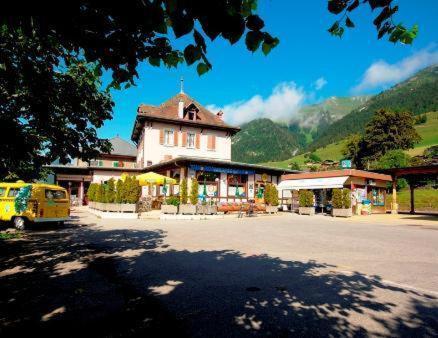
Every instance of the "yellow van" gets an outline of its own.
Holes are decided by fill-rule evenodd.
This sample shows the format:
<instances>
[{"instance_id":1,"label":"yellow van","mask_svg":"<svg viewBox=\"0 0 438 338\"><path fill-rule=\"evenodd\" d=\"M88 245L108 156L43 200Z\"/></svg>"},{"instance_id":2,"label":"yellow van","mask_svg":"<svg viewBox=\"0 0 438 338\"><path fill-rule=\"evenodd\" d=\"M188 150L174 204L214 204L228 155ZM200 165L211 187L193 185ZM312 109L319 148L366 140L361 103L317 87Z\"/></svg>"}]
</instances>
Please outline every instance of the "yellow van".
<instances>
[{"instance_id":1,"label":"yellow van","mask_svg":"<svg viewBox=\"0 0 438 338\"><path fill-rule=\"evenodd\" d=\"M0 183L0 221L12 222L16 228L21 230L25 228L28 223L33 222L56 222L60 224L69 219L70 209L69 197L66 189L56 185L33 183L26 183L22 181L18 181L15 183Z\"/></svg>"}]
</instances>

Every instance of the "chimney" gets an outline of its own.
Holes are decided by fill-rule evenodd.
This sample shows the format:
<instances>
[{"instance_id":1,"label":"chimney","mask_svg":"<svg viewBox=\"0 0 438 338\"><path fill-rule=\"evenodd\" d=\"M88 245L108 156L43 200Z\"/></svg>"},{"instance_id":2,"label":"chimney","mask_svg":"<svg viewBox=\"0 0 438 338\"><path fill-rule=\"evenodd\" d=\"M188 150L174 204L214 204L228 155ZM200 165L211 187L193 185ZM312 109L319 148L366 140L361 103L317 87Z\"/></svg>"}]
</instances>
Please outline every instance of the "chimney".
<instances>
[{"instance_id":1,"label":"chimney","mask_svg":"<svg viewBox=\"0 0 438 338\"><path fill-rule=\"evenodd\" d=\"M224 114L222 110L220 110L220 111L216 113L216 116L220 118L222 120L223 120L223 116Z\"/></svg>"},{"instance_id":2,"label":"chimney","mask_svg":"<svg viewBox=\"0 0 438 338\"><path fill-rule=\"evenodd\" d=\"M178 104L178 118L183 119L184 115L183 116L184 112L184 103L182 99L181 98Z\"/></svg>"}]
</instances>

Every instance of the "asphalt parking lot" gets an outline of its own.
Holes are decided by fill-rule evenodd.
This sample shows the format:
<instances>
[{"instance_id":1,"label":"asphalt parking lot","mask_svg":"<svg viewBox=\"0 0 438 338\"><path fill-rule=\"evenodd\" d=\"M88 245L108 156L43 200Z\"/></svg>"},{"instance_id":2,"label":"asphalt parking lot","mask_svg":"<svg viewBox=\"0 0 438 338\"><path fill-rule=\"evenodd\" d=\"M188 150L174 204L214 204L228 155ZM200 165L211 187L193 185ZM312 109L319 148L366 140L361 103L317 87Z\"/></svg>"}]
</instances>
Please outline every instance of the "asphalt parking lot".
<instances>
[{"instance_id":1,"label":"asphalt parking lot","mask_svg":"<svg viewBox=\"0 0 438 338\"><path fill-rule=\"evenodd\" d=\"M321 216L281 215L239 219L230 217L218 220L197 221L121 220L103 220L89 214L82 208L73 213L73 221L61 229L51 227L30 231L21 239L0 242L1 257L0 272L0 315L1 335L12 336L29 331L51 335L93 334L99 336L130 336L167 334L196 337L283 336L434 336L438 335L438 219L424 216L399 216L385 215L367 218L337 219Z\"/></svg>"}]
</instances>

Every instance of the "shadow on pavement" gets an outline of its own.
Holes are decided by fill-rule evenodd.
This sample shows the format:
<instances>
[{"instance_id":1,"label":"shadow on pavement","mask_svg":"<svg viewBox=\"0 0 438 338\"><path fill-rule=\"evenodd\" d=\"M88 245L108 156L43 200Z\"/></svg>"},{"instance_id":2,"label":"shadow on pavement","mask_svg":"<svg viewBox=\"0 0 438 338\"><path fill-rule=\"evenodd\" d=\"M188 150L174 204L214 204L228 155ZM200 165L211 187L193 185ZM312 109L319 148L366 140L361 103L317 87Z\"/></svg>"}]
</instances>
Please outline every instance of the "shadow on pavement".
<instances>
[{"instance_id":1,"label":"shadow on pavement","mask_svg":"<svg viewBox=\"0 0 438 338\"><path fill-rule=\"evenodd\" d=\"M374 328L361 321L361 316L367 316L387 332L381 336L433 336L438 334L438 309L435 297L383 284L377 276L369 277L356 272L349 275L334 271L333 266L312 261L307 262L287 261L265 255L248 256L232 251L200 251L194 252L169 250L163 243L166 234L162 231L115 230L105 231L92 227L75 227L57 231L32 232L25 239L0 241L0 336L16 336L30 332L34 335L91 336L221 336L225 337L236 336L365 336L377 334ZM396 302L378 296L382 291L397 295L402 293L408 300L403 314L396 312Z\"/></svg>"}]
</instances>

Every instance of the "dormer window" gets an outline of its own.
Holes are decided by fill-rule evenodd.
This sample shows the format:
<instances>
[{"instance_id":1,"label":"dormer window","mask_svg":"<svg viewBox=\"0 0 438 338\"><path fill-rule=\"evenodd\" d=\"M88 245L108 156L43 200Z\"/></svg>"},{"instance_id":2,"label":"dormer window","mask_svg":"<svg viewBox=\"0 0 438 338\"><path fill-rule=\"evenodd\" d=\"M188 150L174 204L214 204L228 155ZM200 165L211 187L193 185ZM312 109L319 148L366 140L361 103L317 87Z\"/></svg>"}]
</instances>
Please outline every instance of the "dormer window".
<instances>
[{"instance_id":1,"label":"dormer window","mask_svg":"<svg viewBox=\"0 0 438 338\"><path fill-rule=\"evenodd\" d=\"M200 120L199 116L198 115L199 109L192 103L187 107L185 108L184 113L184 119L196 121L196 120Z\"/></svg>"}]
</instances>

